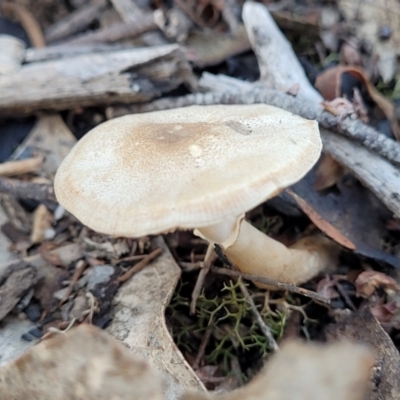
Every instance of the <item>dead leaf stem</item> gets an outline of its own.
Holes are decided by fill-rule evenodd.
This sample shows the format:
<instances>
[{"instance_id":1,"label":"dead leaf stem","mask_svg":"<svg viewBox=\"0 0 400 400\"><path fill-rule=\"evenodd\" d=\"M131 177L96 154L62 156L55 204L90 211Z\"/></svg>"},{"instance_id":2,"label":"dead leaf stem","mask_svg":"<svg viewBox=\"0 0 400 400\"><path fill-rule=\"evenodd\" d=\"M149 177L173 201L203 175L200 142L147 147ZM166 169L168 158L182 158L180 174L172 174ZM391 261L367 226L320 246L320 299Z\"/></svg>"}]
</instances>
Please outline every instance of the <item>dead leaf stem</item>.
<instances>
[{"instance_id":1,"label":"dead leaf stem","mask_svg":"<svg viewBox=\"0 0 400 400\"><path fill-rule=\"evenodd\" d=\"M315 292L290 284L279 282L269 278L254 275L232 270L226 269L227 268L212 267L211 271L215 273L228 276L234 278L241 278L255 282L263 283L278 288L276 289L286 290L293 293L299 294L312 299L326 304L330 304L330 300L329 297L321 295Z\"/></svg>"}]
</instances>

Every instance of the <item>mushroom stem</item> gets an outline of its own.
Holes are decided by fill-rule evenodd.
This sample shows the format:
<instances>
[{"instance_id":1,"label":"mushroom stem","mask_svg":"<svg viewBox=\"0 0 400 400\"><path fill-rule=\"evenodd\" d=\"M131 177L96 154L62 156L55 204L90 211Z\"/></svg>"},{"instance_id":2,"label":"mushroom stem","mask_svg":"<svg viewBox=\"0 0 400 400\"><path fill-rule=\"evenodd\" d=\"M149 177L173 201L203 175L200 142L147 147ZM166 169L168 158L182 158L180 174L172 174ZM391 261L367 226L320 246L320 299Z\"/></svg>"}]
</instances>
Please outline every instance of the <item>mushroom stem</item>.
<instances>
[{"instance_id":1,"label":"mushroom stem","mask_svg":"<svg viewBox=\"0 0 400 400\"><path fill-rule=\"evenodd\" d=\"M227 257L243 272L266 277L283 282L297 285L305 282L331 267L337 255L337 245L329 239L316 235L303 238L289 248L258 230L242 217L231 219L212 226L205 227L196 230L196 234L211 242L218 243L223 249ZM268 287L260 283L259 287ZM221 236L225 233L225 239Z\"/></svg>"}]
</instances>

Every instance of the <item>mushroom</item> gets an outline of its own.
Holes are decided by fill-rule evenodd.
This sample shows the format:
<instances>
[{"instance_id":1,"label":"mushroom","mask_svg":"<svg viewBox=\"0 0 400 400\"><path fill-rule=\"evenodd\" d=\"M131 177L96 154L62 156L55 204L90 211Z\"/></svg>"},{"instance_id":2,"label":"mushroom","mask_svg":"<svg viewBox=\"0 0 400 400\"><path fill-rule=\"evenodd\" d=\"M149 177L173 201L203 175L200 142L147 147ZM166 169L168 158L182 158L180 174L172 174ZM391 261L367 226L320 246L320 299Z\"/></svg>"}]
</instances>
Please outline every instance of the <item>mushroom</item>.
<instances>
[{"instance_id":1,"label":"mushroom","mask_svg":"<svg viewBox=\"0 0 400 400\"><path fill-rule=\"evenodd\" d=\"M108 121L96 127L83 137L64 160L55 177L55 191L58 201L84 224L97 231L112 235L134 237L168 232L177 229L195 229L196 234L220 246L228 257L241 271L295 284L309 280L329 264L331 241L322 237L304 239L289 248L258 230L244 219L244 213L275 195L282 189L300 180L318 159L321 151L321 143L317 122L305 119L275 107L259 104L255 105L224 105L198 106L126 116Z\"/></svg>"}]
</instances>

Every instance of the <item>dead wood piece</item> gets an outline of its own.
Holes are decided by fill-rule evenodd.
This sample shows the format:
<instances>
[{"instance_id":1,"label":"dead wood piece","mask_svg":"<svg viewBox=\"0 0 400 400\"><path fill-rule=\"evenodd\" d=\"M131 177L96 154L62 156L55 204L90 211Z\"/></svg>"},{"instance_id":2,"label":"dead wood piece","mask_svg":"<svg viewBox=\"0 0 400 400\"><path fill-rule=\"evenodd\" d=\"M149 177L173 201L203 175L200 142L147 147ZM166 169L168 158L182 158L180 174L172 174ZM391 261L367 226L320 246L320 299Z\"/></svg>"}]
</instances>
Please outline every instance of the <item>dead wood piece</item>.
<instances>
[{"instance_id":1,"label":"dead wood piece","mask_svg":"<svg viewBox=\"0 0 400 400\"><path fill-rule=\"evenodd\" d=\"M33 157L25 159L16 161L11 161L0 163L0 176L5 176L7 177L19 175L32 172L37 172L41 168L43 160L42 157Z\"/></svg>"},{"instance_id":2,"label":"dead wood piece","mask_svg":"<svg viewBox=\"0 0 400 400\"><path fill-rule=\"evenodd\" d=\"M117 41L138 36L146 32L157 29L157 25L155 24L153 14L144 16L138 21L121 22L99 30L83 34L75 38L63 42L59 45L67 46L100 43L104 43L117 42Z\"/></svg>"},{"instance_id":3,"label":"dead wood piece","mask_svg":"<svg viewBox=\"0 0 400 400\"><path fill-rule=\"evenodd\" d=\"M67 46L61 45L55 45L43 48L31 48L26 50L24 56L24 63L33 63L65 58L97 53L105 53L122 50L126 50L132 48L132 46L124 44L109 44L95 43L94 44Z\"/></svg>"},{"instance_id":4,"label":"dead wood piece","mask_svg":"<svg viewBox=\"0 0 400 400\"><path fill-rule=\"evenodd\" d=\"M249 50L250 46L246 31L243 25L239 25L236 30L234 35L230 34L219 34L216 36L214 31L208 31L194 32L190 34L185 44L189 47L188 55L189 59L197 65L201 67L219 64L228 58Z\"/></svg>"},{"instance_id":5,"label":"dead wood piece","mask_svg":"<svg viewBox=\"0 0 400 400\"><path fill-rule=\"evenodd\" d=\"M5 178L0 177L0 193L7 193L21 199L28 199L35 200L39 202L56 202L53 186L48 184L41 184L23 181L15 179Z\"/></svg>"},{"instance_id":6,"label":"dead wood piece","mask_svg":"<svg viewBox=\"0 0 400 400\"><path fill-rule=\"evenodd\" d=\"M20 299L26 292L31 287L37 282L38 278L37 270L28 263L23 260L13 263L13 267L8 269L1 274L2 283L0 286L0 321L13 309Z\"/></svg>"},{"instance_id":7,"label":"dead wood piece","mask_svg":"<svg viewBox=\"0 0 400 400\"><path fill-rule=\"evenodd\" d=\"M330 298L326 296L321 295L315 292L299 287L295 285L279 282L269 278L244 273L224 268L212 267L211 271L218 274L236 278L240 277L246 280L262 283L267 285L272 286L280 290L286 290L293 293L299 294L312 299L326 304L330 304Z\"/></svg>"},{"instance_id":8,"label":"dead wood piece","mask_svg":"<svg viewBox=\"0 0 400 400\"><path fill-rule=\"evenodd\" d=\"M317 91L310 85L302 67L298 61L296 56L292 49L291 44L286 38L276 24L265 6L251 2L246 2L243 8L242 16L246 27L249 39L256 54L259 65L261 77L261 81L267 83L268 87L274 88L279 90L286 91L295 84L299 84L299 89L298 96L315 105L320 103L321 97Z\"/></svg>"},{"instance_id":9,"label":"dead wood piece","mask_svg":"<svg viewBox=\"0 0 400 400\"><path fill-rule=\"evenodd\" d=\"M0 101L0 115L28 114L41 109L59 110L101 104L109 104L117 102L140 102L147 101L154 97L171 90L183 83L194 85L195 80L181 49L176 44L156 47L116 51L105 54L90 54L59 60L29 64L23 67L15 74L0 78L0 90L2 94Z\"/></svg>"},{"instance_id":10,"label":"dead wood piece","mask_svg":"<svg viewBox=\"0 0 400 400\"><path fill-rule=\"evenodd\" d=\"M0 37L0 47L1 51L0 56L0 74L8 74L12 73L16 71L21 67L21 63L24 57L25 45L23 41L11 35L1 34Z\"/></svg>"},{"instance_id":11,"label":"dead wood piece","mask_svg":"<svg viewBox=\"0 0 400 400\"><path fill-rule=\"evenodd\" d=\"M57 22L46 30L45 35L46 42L49 43L63 39L73 34L83 30L87 27L98 17L100 12L104 9L106 5L104 1L99 1L97 2L87 4L79 8Z\"/></svg>"},{"instance_id":12,"label":"dead wood piece","mask_svg":"<svg viewBox=\"0 0 400 400\"><path fill-rule=\"evenodd\" d=\"M146 12L139 7L134 1L128 0L110 0L115 10L124 22L136 21L140 19Z\"/></svg>"}]
</instances>

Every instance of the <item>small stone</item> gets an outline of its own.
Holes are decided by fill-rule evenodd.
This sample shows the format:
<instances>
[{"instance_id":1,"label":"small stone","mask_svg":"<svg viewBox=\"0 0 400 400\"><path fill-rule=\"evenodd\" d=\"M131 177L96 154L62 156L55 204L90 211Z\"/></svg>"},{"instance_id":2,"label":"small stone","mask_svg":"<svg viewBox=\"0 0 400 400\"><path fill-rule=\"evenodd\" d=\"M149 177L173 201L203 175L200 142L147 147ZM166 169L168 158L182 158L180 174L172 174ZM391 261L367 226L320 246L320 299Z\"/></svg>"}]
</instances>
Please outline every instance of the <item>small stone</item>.
<instances>
[{"instance_id":1,"label":"small stone","mask_svg":"<svg viewBox=\"0 0 400 400\"><path fill-rule=\"evenodd\" d=\"M37 322L41 317L41 312L40 307L38 304L32 303L33 304L29 304L24 310L28 318L31 322Z\"/></svg>"},{"instance_id":2,"label":"small stone","mask_svg":"<svg viewBox=\"0 0 400 400\"><path fill-rule=\"evenodd\" d=\"M111 277L115 272L115 270L113 266L109 265L96 265L98 266L94 266L89 277L89 279L87 287L88 290L92 290L96 288L97 285L103 284L103 285L110 281Z\"/></svg>"},{"instance_id":3,"label":"small stone","mask_svg":"<svg viewBox=\"0 0 400 400\"><path fill-rule=\"evenodd\" d=\"M36 338L41 338L43 335L43 333L41 329L39 328L34 328L28 331L29 334Z\"/></svg>"},{"instance_id":4,"label":"small stone","mask_svg":"<svg viewBox=\"0 0 400 400\"><path fill-rule=\"evenodd\" d=\"M69 289L68 287L65 287L53 293L53 298L57 300L63 300L66 294Z\"/></svg>"},{"instance_id":5,"label":"small stone","mask_svg":"<svg viewBox=\"0 0 400 400\"><path fill-rule=\"evenodd\" d=\"M23 333L25 334L22 334L21 339L25 341L30 342L33 340L32 336L27 333Z\"/></svg>"}]
</instances>

